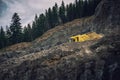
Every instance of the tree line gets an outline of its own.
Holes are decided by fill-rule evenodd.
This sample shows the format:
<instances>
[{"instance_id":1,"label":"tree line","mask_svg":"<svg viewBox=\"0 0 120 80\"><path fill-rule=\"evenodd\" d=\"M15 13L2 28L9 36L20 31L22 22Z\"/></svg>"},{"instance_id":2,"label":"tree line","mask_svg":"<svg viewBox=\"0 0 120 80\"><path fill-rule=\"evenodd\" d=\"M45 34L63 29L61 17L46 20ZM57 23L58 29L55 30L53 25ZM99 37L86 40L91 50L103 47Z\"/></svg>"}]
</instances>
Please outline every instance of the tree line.
<instances>
[{"instance_id":1,"label":"tree line","mask_svg":"<svg viewBox=\"0 0 120 80\"><path fill-rule=\"evenodd\" d=\"M96 7L101 0L75 0L75 2L73 3L71 3L67 5L64 4L64 1L62 1L61 5L58 7L57 3L52 7L46 10L45 13L43 13L39 15L35 15L34 22L33 20L32 25L29 24L23 28L22 27L20 22L21 18L19 17L18 13L15 13L13 14L10 26L6 26L6 30L5 31L1 25L0 32L0 48L3 48L10 45L22 42L28 42L32 41L37 38L39 37L48 30L55 27L56 26L73 20L79 18L90 16L94 14L95 10Z\"/></svg>"}]
</instances>

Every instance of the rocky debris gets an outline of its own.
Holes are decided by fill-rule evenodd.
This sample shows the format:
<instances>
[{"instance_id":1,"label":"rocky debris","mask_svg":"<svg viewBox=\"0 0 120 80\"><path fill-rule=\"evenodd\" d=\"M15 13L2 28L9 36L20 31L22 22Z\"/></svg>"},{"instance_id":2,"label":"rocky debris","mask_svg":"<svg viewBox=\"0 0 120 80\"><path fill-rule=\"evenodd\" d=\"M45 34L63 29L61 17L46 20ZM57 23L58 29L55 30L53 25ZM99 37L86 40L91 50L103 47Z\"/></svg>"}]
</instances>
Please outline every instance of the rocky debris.
<instances>
[{"instance_id":1,"label":"rocky debris","mask_svg":"<svg viewBox=\"0 0 120 80\"><path fill-rule=\"evenodd\" d=\"M1 63L0 68L0 77L1 80L34 80L32 79L37 80L119 80L120 66L119 62L120 52L120 47L117 47L120 45L119 38L120 36L118 35L114 36L109 36L104 38L100 40L94 41L89 41L82 43L67 43L57 46L53 47L48 50L44 50L40 52L23 56L18 58L16 58L6 61L3 63ZM89 49L90 53L86 52L87 49L88 51Z\"/></svg>"},{"instance_id":2,"label":"rocky debris","mask_svg":"<svg viewBox=\"0 0 120 80\"><path fill-rule=\"evenodd\" d=\"M81 53L79 54L81 55L85 55L83 54L82 53L87 53L86 54L88 55L89 54L85 51L88 50L88 47L91 43L92 42L94 41L88 41L90 42L80 43L65 43L61 45L53 47L47 50L42 50L41 52L37 52L30 54L29 54L22 56L19 55L19 57L15 57L15 55L9 59L9 58L5 60L7 61L2 62L1 66L4 68L6 67L4 66L9 67L5 65L8 65L13 66L15 62L15 66L17 62L18 63L21 64L23 62L27 60L35 60L39 58L43 59L42 58L44 57L49 58L51 59L48 59L48 61L52 59L53 60L57 59L59 56L59 58L64 57L69 55L69 56ZM87 47L83 49L85 50L79 50L84 47L85 47ZM82 46L85 45L87 46ZM3 63L3 67L2 65Z\"/></svg>"},{"instance_id":3,"label":"rocky debris","mask_svg":"<svg viewBox=\"0 0 120 80\"><path fill-rule=\"evenodd\" d=\"M21 43L15 44L8 47L4 48L0 50L1 52L10 51L14 51L18 50L25 49L32 45L32 43L30 42L23 42Z\"/></svg>"}]
</instances>

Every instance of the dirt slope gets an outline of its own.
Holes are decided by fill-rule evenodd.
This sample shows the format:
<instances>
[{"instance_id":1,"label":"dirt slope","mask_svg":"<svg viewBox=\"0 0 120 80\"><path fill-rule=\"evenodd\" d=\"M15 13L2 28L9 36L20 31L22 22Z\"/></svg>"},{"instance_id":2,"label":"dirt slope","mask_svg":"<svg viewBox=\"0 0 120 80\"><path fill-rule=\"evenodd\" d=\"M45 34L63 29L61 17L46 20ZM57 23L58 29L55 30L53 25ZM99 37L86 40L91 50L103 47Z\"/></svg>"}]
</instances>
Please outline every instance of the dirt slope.
<instances>
[{"instance_id":1,"label":"dirt slope","mask_svg":"<svg viewBox=\"0 0 120 80\"><path fill-rule=\"evenodd\" d=\"M120 41L120 35L113 35L111 36L105 37L102 39L95 41L87 41L83 43L65 43L58 46L53 47L47 50L43 50L43 51L32 54L27 55L16 58L11 58L1 63L0 68L0 75L0 79L2 80L6 79L7 80L49 80L57 80L55 79L62 80L101 80L99 79L106 80L119 80L119 76L120 70L119 66L120 60L120 47L118 47L120 44L119 39Z\"/></svg>"}]
</instances>

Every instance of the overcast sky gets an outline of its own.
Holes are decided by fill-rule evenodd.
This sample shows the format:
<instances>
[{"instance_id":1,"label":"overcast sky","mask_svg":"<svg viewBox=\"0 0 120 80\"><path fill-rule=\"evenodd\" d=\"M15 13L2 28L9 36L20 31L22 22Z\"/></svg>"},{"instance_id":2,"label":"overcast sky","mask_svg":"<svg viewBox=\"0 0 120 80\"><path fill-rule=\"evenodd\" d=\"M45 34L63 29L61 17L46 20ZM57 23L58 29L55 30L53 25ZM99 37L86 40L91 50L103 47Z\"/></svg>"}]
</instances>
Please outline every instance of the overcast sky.
<instances>
[{"instance_id":1,"label":"overcast sky","mask_svg":"<svg viewBox=\"0 0 120 80\"><path fill-rule=\"evenodd\" d=\"M16 12L18 13L21 19L21 22L23 26L29 24L27 23L31 23L33 21L35 14L37 14L44 13L45 9L49 9L48 8L53 6L55 3L56 1L58 5L60 5L62 1L62 0L0 0L0 26L4 26L5 27L6 25L10 25L10 23L13 13ZM65 3L66 4L71 3L69 2L74 2L74 0L63 0Z\"/></svg>"}]
</instances>

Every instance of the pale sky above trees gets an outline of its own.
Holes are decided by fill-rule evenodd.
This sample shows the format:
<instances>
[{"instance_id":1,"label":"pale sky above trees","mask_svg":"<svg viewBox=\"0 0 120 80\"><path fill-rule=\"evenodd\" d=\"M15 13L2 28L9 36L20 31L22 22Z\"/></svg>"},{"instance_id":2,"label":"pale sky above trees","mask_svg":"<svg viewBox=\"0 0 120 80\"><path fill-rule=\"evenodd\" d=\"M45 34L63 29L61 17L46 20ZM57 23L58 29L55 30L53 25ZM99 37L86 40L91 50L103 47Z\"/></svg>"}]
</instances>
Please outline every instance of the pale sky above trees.
<instances>
[{"instance_id":1,"label":"pale sky above trees","mask_svg":"<svg viewBox=\"0 0 120 80\"><path fill-rule=\"evenodd\" d=\"M4 8L0 10L3 10L1 11L0 12L2 12L2 16L0 18L0 25L4 27L5 26L10 24L11 18L14 12L17 12L21 18L22 19L21 21L23 25L23 26L29 23L31 23L34 18L35 14L37 14L44 13L45 9L49 9L48 8L53 6L55 3L56 1L58 5L60 5L62 1L62 0L0 0L1 1L3 2L6 7L7 4L7 8L5 9L3 5L2 6L1 8ZM63 0L65 3L66 4L71 3L69 2L73 2L76 0ZM1 6L2 3L0 4Z\"/></svg>"}]
</instances>

